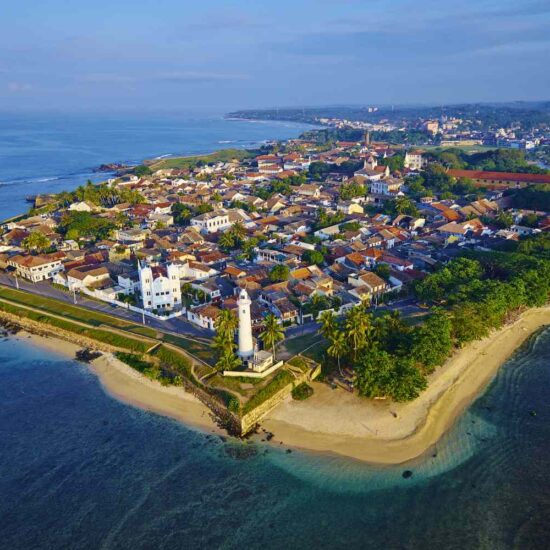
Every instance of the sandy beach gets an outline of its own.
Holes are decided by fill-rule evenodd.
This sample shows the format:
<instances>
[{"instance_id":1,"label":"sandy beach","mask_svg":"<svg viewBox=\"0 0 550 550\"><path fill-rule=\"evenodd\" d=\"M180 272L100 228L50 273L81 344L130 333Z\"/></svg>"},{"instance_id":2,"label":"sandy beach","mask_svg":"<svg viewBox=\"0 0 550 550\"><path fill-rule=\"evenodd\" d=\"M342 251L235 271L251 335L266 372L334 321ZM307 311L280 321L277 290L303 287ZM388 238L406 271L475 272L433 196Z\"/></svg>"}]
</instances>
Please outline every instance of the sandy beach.
<instances>
[{"instance_id":1,"label":"sandy beach","mask_svg":"<svg viewBox=\"0 0 550 550\"><path fill-rule=\"evenodd\" d=\"M214 423L210 410L195 397L180 387L172 386L163 386L159 383L149 379L120 361L111 354L104 354L90 363L91 368L98 376L107 393L124 402L180 421L185 424L220 434L226 433Z\"/></svg>"},{"instance_id":2,"label":"sandy beach","mask_svg":"<svg viewBox=\"0 0 550 550\"><path fill-rule=\"evenodd\" d=\"M428 389L415 401L401 404L362 399L341 389L332 390L325 384L313 383L315 393L310 399L300 402L288 400L270 413L262 423L263 428L274 433L273 442L282 442L286 445L309 450L334 453L373 463L396 464L416 458L431 448L452 425L465 408L470 405L492 379L502 364L535 332L545 325L550 325L550 307L527 310L518 320L480 341L474 342L457 351L445 364L430 376Z\"/></svg>"},{"instance_id":3,"label":"sandy beach","mask_svg":"<svg viewBox=\"0 0 550 550\"><path fill-rule=\"evenodd\" d=\"M117 359L113 354L105 353L89 364L90 368L98 377L103 387L108 394L125 403L166 416L173 418L187 425L222 434L226 433L216 425L211 416L211 412L195 397L187 392L183 388L172 386L163 386L159 383L149 379ZM34 344L74 360L76 352L83 348L73 343L57 338L38 335L22 330L17 333L16 339L30 339Z\"/></svg>"},{"instance_id":4,"label":"sandy beach","mask_svg":"<svg viewBox=\"0 0 550 550\"><path fill-rule=\"evenodd\" d=\"M430 449L452 425L465 408L479 395L492 379L502 364L535 332L550 323L550 307L527 310L513 323L483 339L472 343L457 351L445 364L429 377L429 386L415 402L397 403L367 400L341 389L332 390L328 385L314 382L315 395L305 401L294 401L290 398L271 411L262 422L262 427L275 434L271 442L311 451L332 453L372 463L397 464L416 458ZM179 387L166 387L145 377L110 354L105 353L89 365L108 393L121 401L174 419L209 432L224 433L214 422L208 409L196 398ZM73 358L79 346L59 339L34 335L21 330L17 338L31 337L34 343Z\"/></svg>"}]
</instances>

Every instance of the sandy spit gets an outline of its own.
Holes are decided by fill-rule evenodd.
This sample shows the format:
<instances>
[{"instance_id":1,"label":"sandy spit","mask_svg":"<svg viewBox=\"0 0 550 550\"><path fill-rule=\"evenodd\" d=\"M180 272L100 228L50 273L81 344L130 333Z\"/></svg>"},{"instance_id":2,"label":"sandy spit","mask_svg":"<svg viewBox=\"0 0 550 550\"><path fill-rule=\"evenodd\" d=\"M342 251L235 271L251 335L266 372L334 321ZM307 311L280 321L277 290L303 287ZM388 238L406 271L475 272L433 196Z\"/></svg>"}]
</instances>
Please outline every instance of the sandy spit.
<instances>
[{"instance_id":1,"label":"sandy spit","mask_svg":"<svg viewBox=\"0 0 550 550\"><path fill-rule=\"evenodd\" d=\"M288 400L270 413L262 423L263 427L274 434L273 442L282 442L286 445L313 451L334 453L371 463L388 464L399 464L420 456L429 450L449 429L467 406L471 404L493 378L502 364L534 333L550 323L550 307L527 310L516 321L493 333L486 338L472 343L457 351L443 366L430 376L428 389L415 401L402 404L365 400L341 389L333 390L324 384L314 382L315 394L304 402Z\"/></svg>"}]
</instances>

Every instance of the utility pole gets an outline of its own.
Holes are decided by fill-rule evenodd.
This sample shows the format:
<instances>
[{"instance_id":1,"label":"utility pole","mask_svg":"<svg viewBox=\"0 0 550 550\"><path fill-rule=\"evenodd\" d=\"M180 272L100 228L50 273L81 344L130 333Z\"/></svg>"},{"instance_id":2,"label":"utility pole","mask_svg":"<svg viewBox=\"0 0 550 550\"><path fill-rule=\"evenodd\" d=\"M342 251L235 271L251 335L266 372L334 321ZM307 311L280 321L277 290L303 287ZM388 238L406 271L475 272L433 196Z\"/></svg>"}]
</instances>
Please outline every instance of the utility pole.
<instances>
[{"instance_id":1,"label":"utility pole","mask_svg":"<svg viewBox=\"0 0 550 550\"><path fill-rule=\"evenodd\" d=\"M19 289L19 284L18 280L17 273L15 273L15 278L16 288Z\"/></svg>"},{"instance_id":2,"label":"utility pole","mask_svg":"<svg viewBox=\"0 0 550 550\"><path fill-rule=\"evenodd\" d=\"M73 300L74 304L77 304L76 295L76 290L73 286Z\"/></svg>"},{"instance_id":3,"label":"utility pole","mask_svg":"<svg viewBox=\"0 0 550 550\"><path fill-rule=\"evenodd\" d=\"M144 325L146 324L145 317L144 309L142 309L142 324Z\"/></svg>"}]
</instances>

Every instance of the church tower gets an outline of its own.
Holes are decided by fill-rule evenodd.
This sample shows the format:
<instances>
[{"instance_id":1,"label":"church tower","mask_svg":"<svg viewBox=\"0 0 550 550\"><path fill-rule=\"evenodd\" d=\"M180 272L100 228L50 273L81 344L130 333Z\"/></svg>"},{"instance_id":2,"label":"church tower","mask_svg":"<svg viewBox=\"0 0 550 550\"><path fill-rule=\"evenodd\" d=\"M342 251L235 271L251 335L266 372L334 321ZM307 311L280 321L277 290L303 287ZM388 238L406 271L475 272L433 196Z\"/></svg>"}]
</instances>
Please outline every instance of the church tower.
<instances>
[{"instance_id":1,"label":"church tower","mask_svg":"<svg viewBox=\"0 0 550 550\"><path fill-rule=\"evenodd\" d=\"M239 297L237 301L239 326L238 333L238 356L244 360L247 360L253 357L254 353L254 347L252 334L251 317L250 309L251 301L246 290L242 289L239 294Z\"/></svg>"},{"instance_id":2,"label":"church tower","mask_svg":"<svg viewBox=\"0 0 550 550\"><path fill-rule=\"evenodd\" d=\"M140 290L142 298L142 307L145 309L150 309L152 305L152 297L151 299L152 291L152 284L153 276L151 267L144 263L143 266L140 260L138 260L138 267L140 286Z\"/></svg>"}]
</instances>

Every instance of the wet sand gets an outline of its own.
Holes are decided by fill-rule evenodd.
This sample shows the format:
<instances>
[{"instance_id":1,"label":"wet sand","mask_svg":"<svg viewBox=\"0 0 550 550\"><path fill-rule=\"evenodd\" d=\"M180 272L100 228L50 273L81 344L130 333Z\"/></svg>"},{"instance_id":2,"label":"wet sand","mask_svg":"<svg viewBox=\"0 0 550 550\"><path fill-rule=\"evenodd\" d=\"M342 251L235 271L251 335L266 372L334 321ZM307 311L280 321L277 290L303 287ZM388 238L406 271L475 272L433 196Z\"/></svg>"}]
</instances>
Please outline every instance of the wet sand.
<instances>
[{"instance_id":1,"label":"wet sand","mask_svg":"<svg viewBox=\"0 0 550 550\"><path fill-rule=\"evenodd\" d=\"M363 399L342 389L331 390L326 384L313 383L315 394L307 400L300 402L288 400L270 413L262 423L263 428L275 434L272 441L308 450L334 453L373 463L398 464L420 456L436 444L467 406L472 403L493 378L501 365L534 333L546 325L550 325L550 307L527 310L518 320L480 341L474 342L457 351L445 364L429 377L429 387L414 402L400 404Z\"/></svg>"}]
</instances>

